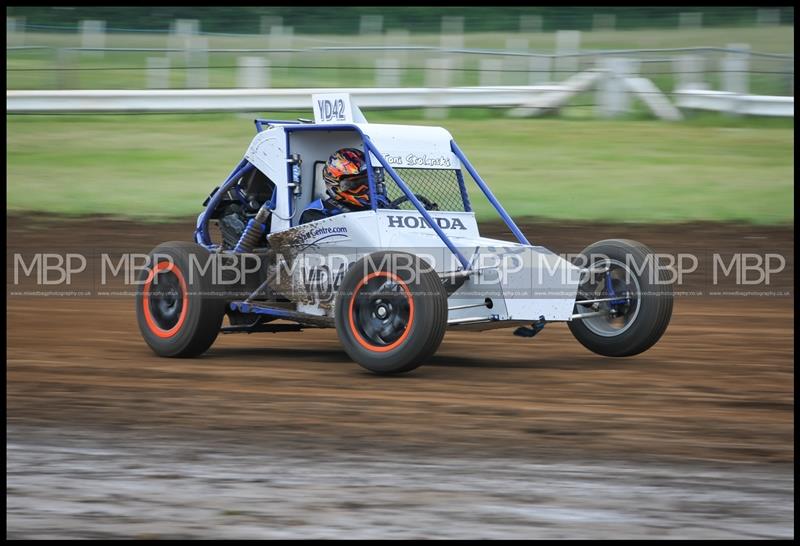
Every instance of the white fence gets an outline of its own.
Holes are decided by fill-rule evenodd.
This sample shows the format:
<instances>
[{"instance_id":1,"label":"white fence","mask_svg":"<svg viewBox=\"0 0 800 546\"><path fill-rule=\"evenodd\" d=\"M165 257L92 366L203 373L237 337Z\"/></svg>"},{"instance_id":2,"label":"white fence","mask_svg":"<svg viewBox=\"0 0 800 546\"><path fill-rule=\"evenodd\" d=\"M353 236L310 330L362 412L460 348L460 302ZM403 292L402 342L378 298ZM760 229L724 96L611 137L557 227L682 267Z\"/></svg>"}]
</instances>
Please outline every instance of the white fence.
<instances>
[{"instance_id":1,"label":"white fence","mask_svg":"<svg viewBox=\"0 0 800 546\"><path fill-rule=\"evenodd\" d=\"M317 45L312 37L298 35L279 18L262 17L259 41L246 41L257 48L209 47L213 33L200 33L197 20L176 20L170 33L153 43L167 47L108 47L104 21L84 21L75 47L35 45L24 39L25 22L7 17L7 55L27 56L30 50L43 57L51 57L50 64L25 65L6 63L7 86L13 89L55 89L59 91L7 91L8 112L120 112L251 111L306 109L310 86L329 88L363 87L347 89L364 108L425 108L429 116L443 116L447 107L511 107L510 116L531 116L560 109L573 98L607 118L630 113L632 100L639 100L660 119L681 120L682 110L708 110L740 115L794 116L794 55L753 52L747 44L731 44L727 47L693 47L616 50L586 50L579 31L563 30L554 33L552 47L533 51L528 33L541 32L541 18L521 18L519 33L509 33L503 50L466 48L461 17L444 17L439 45L413 43L407 31L384 31L382 18L368 15L361 20L362 45L335 43ZM613 18L597 16L596 29L613 28ZM758 15L762 24L775 24L775 13L768 10ZM697 26L703 22L687 12L681 26ZM81 59L105 58L104 67ZM302 87L295 89L269 89L273 85ZM105 86L147 90L109 90ZM237 89L208 89L211 84ZM138 62L120 60L138 54ZM303 75L308 70L315 70L313 79ZM592 99L584 92L597 89ZM102 89L80 90L85 86Z\"/></svg>"},{"instance_id":2,"label":"white fence","mask_svg":"<svg viewBox=\"0 0 800 546\"><path fill-rule=\"evenodd\" d=\"M214 90L201 89L181 90L140 90L32 91L7 91L7 112L158 112L213 111L240 112L289 110L307 110L311 104L310 94L326 92L349 92L355 103L364 108L393 108L513 106L523 104L538 94L568 91L565 86L552 85L548 86L514 86L446 88L362 88L340 89L236 89Z\"/></svg>"},{"instance_id":3,"label":"white fence","mask_svg":"<svg viewBox=\"0 0 800 546\"><path fill-rule=\"evenodd\" d=\"M111 90L7 91L7 113L191 112L260 112L290 110L305 110L309 107L311 94L325 92L349 92L356 103L363 108L427 108L436 111L449 107L516 107L509 112L513 117L532 116L555 111L567 105L575 95L597 85L599 92L612 93L611 99L601 99L597 106L600 116L614 116L615 93L629 93L639 97L658 118L673 121L683 118L678 108L709 110L739 115L794 116L794 97L759 96L698 89L687 89L675 91L675 105L646 78L620 76L608 71L595 70L577 74L559 85L427 88L245 89ZM619 79L623 88L607 84Z\"/></svg>"},{"instance_id":4,"label":"white fence","mask_svg":"<svg viewBox=\"0 0 800 546\"><path fill-rule=\"evenodd\" d=\"M678 90L674 93L676 105L681 108L715 111L739 115L778 116L785 117L794 117L794 97L750 95L721 91L690 89Z\"/></svg>"}]
</instances>

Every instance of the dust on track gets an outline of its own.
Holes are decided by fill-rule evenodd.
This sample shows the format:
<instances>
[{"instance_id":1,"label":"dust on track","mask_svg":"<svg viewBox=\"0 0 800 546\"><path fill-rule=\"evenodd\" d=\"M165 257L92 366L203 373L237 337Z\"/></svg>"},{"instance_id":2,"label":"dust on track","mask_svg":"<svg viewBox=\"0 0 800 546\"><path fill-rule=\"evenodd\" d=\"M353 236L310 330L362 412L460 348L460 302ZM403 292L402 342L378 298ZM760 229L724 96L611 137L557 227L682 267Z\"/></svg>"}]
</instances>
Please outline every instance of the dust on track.
<instances>
[{"instance_id":1,"label":"dust on track","mask_svg":"<svg viewBox=\"0 0 800 546\"><path fill-rule=\"evenodd\" d=\"M550 325L533 340L512 337L510 329L482 333L450 332L432 360L408 376L374 377L347 359L333 330L311 330L295 333L220 336L206 356L191 360L155 358L139 336L131 298L9 297L7 307L7 423L22 444L39 431L76 431L99 440L110 433L170 442L197 441L221 452L295 450L324 454L387 453L398 459L486 457L533 461L588 460L710 465L733 464L748 468L771 468L791 481L794 430L793 305L792 297L710 297L708 278L701 275L684 287L707 295L676 297L672 322L662 340L645 354L625 359L602 358L583 349L563 324ZM793 229L707 224L656 226L531 223L521 226L533 242L560 252L578 252L591 241L607 237L636 238L660 252L781 252L787 259L787 268L773 279L773 288L793 291ZM7 226L9 250L48 251L89 246L147 251L162 241L191 238L192 220L161 225L93 219L40 222L13 215ZM483 234L500 234L501 225L481 226Z\"/></svg>"},{"instance_id":2,"label":"dust on track","mask_svg":"<svg viewBox=\"0 0 800 546\"><path fill-rule=\"evenodd\" d=\"M577 343L563 324L553 324L533 340L512 337L509 329L482 333L450 332L432 361L407 376L390 378L372 376L347 359L333 330L307 330L301 333L222 335L206 355L194 361L156 358L139 337L131 298L13 297L8 298L8 422L86 422L118 426L144 424L154 426L244 432L252 439L278 434L351 443L444 446L526 452L576 450L580 452L787 462L793 459L793 305L791 297L677 297L672 322L663 339L651 350L633 358L613 359L594 356ZM577 252L590 241L613 235L640 240L660 252L762 251L787 255L788 268L772 280L772 287L793 288L793 229L729 225L617 226L540 223L522 225L530 238L559 252ZM25 217L11 216L8 226L10 248L46 251L81 247L150 249L161 241L190 238L192 221L158 224L89 219L34 222ZM499 235L502 226L490 223L482 232ZM688 289L705 288L700 280Z\"/></svg>"}]
</instances>

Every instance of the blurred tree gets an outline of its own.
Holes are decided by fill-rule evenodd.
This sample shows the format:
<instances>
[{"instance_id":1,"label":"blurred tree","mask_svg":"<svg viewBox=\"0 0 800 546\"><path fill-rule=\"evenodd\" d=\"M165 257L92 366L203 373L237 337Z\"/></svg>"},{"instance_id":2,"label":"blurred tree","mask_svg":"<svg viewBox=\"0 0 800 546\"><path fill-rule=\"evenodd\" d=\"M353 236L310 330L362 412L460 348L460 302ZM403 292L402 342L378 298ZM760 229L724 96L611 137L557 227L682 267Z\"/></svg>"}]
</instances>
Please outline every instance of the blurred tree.
<instances>
[{"instance_id":1,"label":"blurred tree","mask_svg":"<svg viewBox=\"0 0 800 546\"><path fill-rule=\"evenodd\" d=\"M8 6L6 16L23 16L32 30L73 31L82 19L101 19L106 21L108 30L168 31L174 19L199 19L201 32L230 33L258 33L261 16L282 16L285 25L294 27L296 33L312 34L317 33L354 34L359 32L360 15L365 14L383 15L384 29L407 29L413 32L439 32L442 15L461 15L465 18L465 32L494 31L518 31L520 15L538 15L542 17L544 31L567 30L591 30L595 14L615 15L615 27L620 29L677 27L680 12L702 12L703 26L733 26L756 24L757 8L744 6L724 7L715 6L599 7L536 7L514 6L428 7L423 6L397 7L366 6L348 7L318 6L197 6L132 7L100 6L54 7L38 6ZM781 24L794 24L794 8L789 5L779 8Z\"/></svg>"}]
</instances>

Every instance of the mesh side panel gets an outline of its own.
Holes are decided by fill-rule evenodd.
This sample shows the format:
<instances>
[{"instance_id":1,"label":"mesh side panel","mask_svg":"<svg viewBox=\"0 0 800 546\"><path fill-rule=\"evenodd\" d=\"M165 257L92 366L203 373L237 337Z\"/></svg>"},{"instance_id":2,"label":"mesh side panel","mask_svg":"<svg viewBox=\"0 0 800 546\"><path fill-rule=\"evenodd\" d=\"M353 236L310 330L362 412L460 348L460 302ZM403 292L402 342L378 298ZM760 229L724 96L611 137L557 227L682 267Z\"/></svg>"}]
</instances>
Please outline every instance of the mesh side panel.
<instances>
[{"instance_id":1,"label":"mesh side panel","mask_svg":"<svg viewBox=\"0 0 800 546\"><path fill-rule=\"evenodd\" d=\"M421 196L438 205L435 210L448 211L464 211L465 209L456 172L455 170L432 169L409 169L397 168L396 171L410 189L417 197ZM387 195L391 201L395 201L404 195L396 183L390 176L386 175L384 181ZM415 210L413 205L409 200L405 200L396 207L402 210Z\"/></svg>"}]
</instances>

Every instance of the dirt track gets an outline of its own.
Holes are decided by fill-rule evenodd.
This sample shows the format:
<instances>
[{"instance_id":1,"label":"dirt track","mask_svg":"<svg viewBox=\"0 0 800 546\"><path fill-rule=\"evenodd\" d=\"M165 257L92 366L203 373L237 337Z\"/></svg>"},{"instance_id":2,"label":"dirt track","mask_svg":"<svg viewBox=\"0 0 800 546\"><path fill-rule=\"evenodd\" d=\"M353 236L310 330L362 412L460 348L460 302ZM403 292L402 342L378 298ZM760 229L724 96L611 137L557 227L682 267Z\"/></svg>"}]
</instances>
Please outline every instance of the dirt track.
<instances>
[{"instance_id":1,"label":"dirt track","mask_svg":"<svg viewBox=\"0 0 800 546\"><path fill-rule=\"evenodd\" d=\"M392 453L390 457L409 461L427 457L455 460L446 472L469 472L453 458L548 462L592 461L598 464L734 465L736 474L759 468L777 479L771 502L791 503L793 448L793 299L789 297L710 297L708 278L701 275L683 287L706 295L677 297L672 322L663 340L644 355L618 360L594 356L577 343L564 325L552 325L533 340L513 337L508 329L482 333L449 333L435 358L412 374L394 378L373 377L348 360L332 330L295 333L221 336L206 356L193 360L156 359L140 339L130 298L8 297L7 407L10 443L31 446L44 430L46 438L85 436L102 446L102 438L157 439L164 444L195 441L221 452L310 452L326 454ZM793 236L791 228L757 228L707 225L617 228L539 224L524 227L534 241L560 252L577 252L589 242L613 235L641 240L660 252L783 252L789 267L774 279L771 289L793 291ZM9 254L17 249L62 252L84 246L147 250L163 240L190 238L192 221L160 226L86 220L30 225L27 219L11 217L8 228ZM18 537L33 536L25 502L29 481L19 478L9 496L9 526ZM775 533L760 530L752 536L790 536L791 522L762 522ZM130 536L140 531L122 530L107 536ZM20 465L7 468L22 477ZM174 536L191 536L184 528Z\"/></svg>"}]
</instances>

